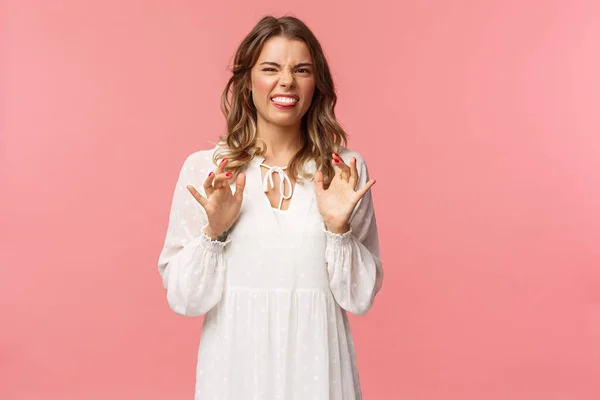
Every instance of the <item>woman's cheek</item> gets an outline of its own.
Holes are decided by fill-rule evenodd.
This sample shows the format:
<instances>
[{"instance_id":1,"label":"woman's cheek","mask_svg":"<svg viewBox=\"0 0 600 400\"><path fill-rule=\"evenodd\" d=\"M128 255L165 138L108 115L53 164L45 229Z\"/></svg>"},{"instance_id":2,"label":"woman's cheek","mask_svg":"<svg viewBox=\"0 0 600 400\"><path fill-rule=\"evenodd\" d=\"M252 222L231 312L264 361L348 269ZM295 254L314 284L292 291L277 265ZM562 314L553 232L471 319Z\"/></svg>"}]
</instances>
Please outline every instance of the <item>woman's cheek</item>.
<instances>
[{"instance_id":1,"label":"woman's cheek","mask_svg":"<svg viewBox=\"0 0 600 400\"><path fill-rule=\"evenodd\" d=\"M314 93L314 89L313 89L304 94L303 96L305 104L303 104L303 108L306 112L309 109L312 102L313 97Z\"/></svg>"},{"instance_id":2,"label":"woman's cheek","mask_svg":"<svg viewBox=\"0 0 600 400\"><path fill-rule=\"evenodd\" d=\"M257 79L254 83L254 88L258 95L257 98L259 98L263 101L264 101L268 100L269 94L271 90L272 84L270 80L264 79Z\"/></svg>"}]
</instances>

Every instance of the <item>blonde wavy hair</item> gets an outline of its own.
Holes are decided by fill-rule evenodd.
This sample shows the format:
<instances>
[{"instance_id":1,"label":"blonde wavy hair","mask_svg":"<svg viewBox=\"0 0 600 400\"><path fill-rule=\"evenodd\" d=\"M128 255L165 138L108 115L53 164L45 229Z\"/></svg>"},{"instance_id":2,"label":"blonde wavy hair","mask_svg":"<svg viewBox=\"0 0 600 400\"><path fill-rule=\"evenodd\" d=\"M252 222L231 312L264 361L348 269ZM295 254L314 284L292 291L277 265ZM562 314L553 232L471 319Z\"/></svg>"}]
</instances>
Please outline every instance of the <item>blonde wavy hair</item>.
<instances>
[{"instance_id":1,"label":"blonde wavy hair","mask_svg":"<svg viewBox=\"0 0 600 400\"><path fill-rule=\"evenodd\" d=\"M309 28L300 20L291 16L278 17L266 16L261 19L241 43L235 54L234 63L231 69L232 75L222 93L221 100L221 110L226 119L227 125L226 135L220 137L219 146L214 156L215 163L222 158L229 159L227 170L237 173L243 169L255 155L264 155L266 151L266 144L257 138L257 113L251 97L250 86L251 69L257 61L265 42L272 37L280 36L293 40L303 41L308 47L313 60L315 76L315 89L311 104L301 121L301 131L303 146L289 163L288 169L298 182L313 177L304 171L305 164L311 160L315 161L317 169L321 169L324 175L325 185L329 184L335 173L331 163L331 152L338 152L340 146L346 146L348 136L336 119L334 111L337 99L332 78L328 64L319 42Z\"/></svg>"}]
</instances>

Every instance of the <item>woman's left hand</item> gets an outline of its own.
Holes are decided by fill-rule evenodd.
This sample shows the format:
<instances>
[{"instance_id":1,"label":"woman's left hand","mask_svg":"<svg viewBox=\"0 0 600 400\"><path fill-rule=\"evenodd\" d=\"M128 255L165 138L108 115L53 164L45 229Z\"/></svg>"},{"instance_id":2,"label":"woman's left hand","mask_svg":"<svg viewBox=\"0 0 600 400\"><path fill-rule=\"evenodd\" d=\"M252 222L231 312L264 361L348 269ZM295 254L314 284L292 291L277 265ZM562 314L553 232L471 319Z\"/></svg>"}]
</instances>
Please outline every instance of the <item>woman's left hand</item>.
<instances>
[{"instance_id":1,"label":"woman's left hand","mask_svg":"<svg viewBox=\"0 0 600 400\"><path fill-rule=\"evenodd\" d=\"M316 198L319 211L324 220L327 231L337 234L342 234L346 232L350 229L349 220L354 209L359 200L363 197L375 182L372 178L361 188L357 191L355 190L358 180L358 172L356 166L356 158L352 158L349 166L335 153L333 153L333 163L336 173L328 189L324 189L324 179L321 171L316 172L314 181L315 185Z\"/></svg>"}]
</instances>

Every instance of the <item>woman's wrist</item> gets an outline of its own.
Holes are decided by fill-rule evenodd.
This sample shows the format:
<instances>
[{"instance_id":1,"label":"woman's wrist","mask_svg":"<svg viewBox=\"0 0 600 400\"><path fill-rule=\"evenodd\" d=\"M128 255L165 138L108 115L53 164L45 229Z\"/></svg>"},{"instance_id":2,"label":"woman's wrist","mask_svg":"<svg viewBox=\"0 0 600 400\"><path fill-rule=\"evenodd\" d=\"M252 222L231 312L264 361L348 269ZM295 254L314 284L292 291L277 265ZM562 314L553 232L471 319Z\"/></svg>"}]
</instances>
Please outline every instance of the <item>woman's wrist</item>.
<instances>
[{"instance_id":1,"label":"woman's wrist","mask_svg":"<svg viewBox=\"0 0 600 400\"><path fill-rule=\"evenodd\" d=\"M347 233L350 229L350 227L348 223L337 225L339 224L331 224L331 225L326 223L325 226L327 231L328 231L335 234L342 234Z\"/></svg>"},{"instance_id":2,"label":"woman's wrist","mask_svg":"<svg viewBox=\"0 0 600 400\"><path fill-rule=\"evenodd\" d=\"M225 242L229 233L229 230L216 230L208 225L202 230L204 234L212 240L221 241L221 242Z\"/></svg>"}]
</instances>

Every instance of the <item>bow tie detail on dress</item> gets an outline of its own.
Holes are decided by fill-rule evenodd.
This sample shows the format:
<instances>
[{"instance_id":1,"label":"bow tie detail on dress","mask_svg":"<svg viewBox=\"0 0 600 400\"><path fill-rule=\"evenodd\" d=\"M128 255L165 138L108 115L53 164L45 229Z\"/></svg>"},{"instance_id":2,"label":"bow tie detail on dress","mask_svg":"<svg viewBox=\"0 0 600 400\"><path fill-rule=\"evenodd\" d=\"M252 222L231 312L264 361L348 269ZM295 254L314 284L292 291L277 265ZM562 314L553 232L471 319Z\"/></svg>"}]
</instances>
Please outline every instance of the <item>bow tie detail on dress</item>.
<instances>
[{"instance_id":1,"label":"bow tie detail on dress","mask_svg":"<svg viewBox=\"0 0 600 400\"><path fill-rule=\"evenodd\" d=\"M284 171L287 167L271 166L261 163L260 165L268 169L263 179L263 188L264 192L268 192L269 187L274 188L273 174L276 173L279 175L279 183L280 199L278 209L281 209L282 204L284 199L288 199L291 198L293 189L291 180L288 176ZM285 194L285 185L283 184L287 184L289 191L288 195Z\"/></svg>"}]
</instances>

